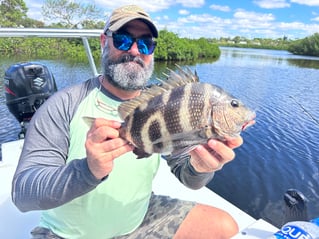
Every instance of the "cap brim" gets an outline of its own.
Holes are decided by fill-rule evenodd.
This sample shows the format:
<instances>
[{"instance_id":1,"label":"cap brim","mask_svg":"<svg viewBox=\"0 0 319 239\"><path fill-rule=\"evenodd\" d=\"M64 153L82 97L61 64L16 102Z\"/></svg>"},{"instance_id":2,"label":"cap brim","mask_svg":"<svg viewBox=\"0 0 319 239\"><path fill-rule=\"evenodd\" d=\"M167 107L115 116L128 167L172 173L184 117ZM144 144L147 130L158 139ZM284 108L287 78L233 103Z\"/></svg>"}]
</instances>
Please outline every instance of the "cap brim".
<instances>
[{"instance_id":1,"label":"cap brim","mask_svg":"<svg viewBox=\"0 0 319 239\"><path fill-rule=\"evenodd\" d=\"M117 20L114 24L107 29L112 30L110 31L114 32L118 30L122 27L127 23L133 20L141 20L145 23L147 24L150 29L152 33L153 37L157 38L158 36L158 32L156 27L153 22L151 22L148 18L144 18L139 16L135 16L133 17L128 17Z\"/></svg>"}]
</instances>

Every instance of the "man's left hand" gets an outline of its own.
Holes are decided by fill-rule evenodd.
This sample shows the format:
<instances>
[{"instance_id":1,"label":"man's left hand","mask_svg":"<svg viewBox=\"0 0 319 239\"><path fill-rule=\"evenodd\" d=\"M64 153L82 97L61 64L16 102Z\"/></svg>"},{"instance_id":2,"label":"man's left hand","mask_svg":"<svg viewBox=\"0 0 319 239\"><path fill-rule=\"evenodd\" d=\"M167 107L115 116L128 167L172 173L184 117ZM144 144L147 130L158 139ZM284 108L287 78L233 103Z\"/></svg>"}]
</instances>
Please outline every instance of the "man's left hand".
<instances>
[{"instance_id":1,"label":"man's left hand","mask_svg":"<svg viewBox=\"0 0 319 239\"><path fill-rule=\"evenodd\" d=\"M234 138L230 138L223 142L214 139L210 139L207 144L198 146L190 152L191 157L190 162L196 171L201 173L219 171L223 166L223 165L231 161L235 158L235 154L234 149L242 145L243 141L242 137L238 136L240 137Z\"/></svg>"}]
</instances>

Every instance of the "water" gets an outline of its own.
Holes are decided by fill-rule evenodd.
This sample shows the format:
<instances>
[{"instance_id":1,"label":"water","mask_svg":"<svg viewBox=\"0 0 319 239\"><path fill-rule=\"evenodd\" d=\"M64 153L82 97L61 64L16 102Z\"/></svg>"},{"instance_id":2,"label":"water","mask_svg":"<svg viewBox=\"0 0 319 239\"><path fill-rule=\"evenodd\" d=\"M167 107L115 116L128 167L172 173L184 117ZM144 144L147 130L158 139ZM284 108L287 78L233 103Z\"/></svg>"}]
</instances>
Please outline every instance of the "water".
<instances>
[{"instance_id":1,"label":"water","mask_svg":"<svg viewBox=\"0 0 319 239\"><path fill-rule=\"evenodd\" d=\"M295 188L304 193L309 200L308 207L308 217L319 217L319 152L318 148L319 124L312 118L319 119L319 86L318 82L319 70L319 59L293 56L284 51L275 51L239 49L224 49L221 59L213 64L203 64L197 72L203 72L205 78L209 78L243 100L257 111L257 124L242 134L245 142L243 146L236 151L237 157L233 162L225 166L223 170L217 173L214 179L208 186L212 189L251 215L257 218L263 218L279 227L283 222L283 193L290 188ZM309 64L305 68L307 60Z\"/></svg>"},{"instance_id":2,"label":"water","mask_svg":"<svg viewBox=\"0 0 319 239\"><path fill-rule=\"evenodd\" d=\"M208 187L251 215L256 218L262 218L278 226L283 224L284 207L283 196L287 189L295 188L302 192L309 199L308 206L308 212L309 218L319 217L319 151L318 147L319 129L318 121L319 117L319 58L294 56L285 51L222 48L222 54L219 60L215 62L190 65L191 69L196 70L201 80L219 85L229 92L241 99L249 106L255 109L257 114L257 123L242 134L245 143L236 152L236 159L230 163L224 166L223 170L217 172L214 178ZM63 60L55 61L42 61L54 74L58 88L60 89L72 84L86 80L91 74L88 63L71 63ZM20 130L18 123L6 108L3 90L3 73L9 66L17 61L13 59L0 59L0 66L0 116L3 120L0 126L0 143L15 140ZM166 70L167 64L155 63L156 67L154 77L162 77L161 72ZM175 68L171 63L170 68Z\"/></svg>"}]
</instances>

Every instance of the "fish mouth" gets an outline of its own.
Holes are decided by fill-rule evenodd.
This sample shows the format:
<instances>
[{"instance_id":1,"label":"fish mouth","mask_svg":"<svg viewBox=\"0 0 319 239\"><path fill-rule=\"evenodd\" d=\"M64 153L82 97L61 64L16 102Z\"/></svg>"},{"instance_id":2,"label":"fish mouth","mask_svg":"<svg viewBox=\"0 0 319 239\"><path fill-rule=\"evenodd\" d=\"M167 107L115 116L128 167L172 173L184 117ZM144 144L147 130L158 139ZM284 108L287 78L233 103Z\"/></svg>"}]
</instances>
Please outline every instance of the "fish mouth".
<instances>
[{"instance_id":1,"label":"fish mouth","mask_svg":"<svg viewBox=\"0 0 319 239\"><path fill-rule=\"evenodd\" d=\"M255 124L257 122L254 120L255 119L251 120L245 123L242 127L242 131L246 130L247 128Z\"/></svg>"},{"instance_id":2,"label":"fish mouth","mask_svg":"<svg viewBox=\"0 0 319 239\"><path fill-rule=\"evenodd\" d=\"M242 129L242 131L246 130L247 128L255 124L256 122L255 117L256 119L256 115L254 112L250 118L250 120L249 120L243 124Z\"/></svg>"}]
</instances>

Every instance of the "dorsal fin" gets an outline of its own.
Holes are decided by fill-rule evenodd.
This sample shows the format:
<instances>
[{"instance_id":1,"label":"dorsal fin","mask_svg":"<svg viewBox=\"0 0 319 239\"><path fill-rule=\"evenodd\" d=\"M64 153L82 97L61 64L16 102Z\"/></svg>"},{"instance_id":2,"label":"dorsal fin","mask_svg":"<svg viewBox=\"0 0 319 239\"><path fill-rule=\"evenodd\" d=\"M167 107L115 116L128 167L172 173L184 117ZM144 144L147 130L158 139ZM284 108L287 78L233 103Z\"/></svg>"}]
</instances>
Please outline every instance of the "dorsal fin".
<instances>
[{"instance_id":1,"label":"dorsal fin","mask_svg":"<svg viewBox=\"0 0 319 239\"><path fill-rule=\"evenodd\" d=\"M159 95L178 87L191 83L199 82L199 79L197 75L197 72L193 73L190 68L187 67L184 71L180 66L176 65L178 72L176 72L168 68L169 74L162 73L168 78L164 79L157 79L160 84L154 84L141 92L140 96L128 101L124 102L118 107L118 111L121 119L125 119L129 115L139 106L146 103L151 99Z\"/></svg>"}]
</instances>

